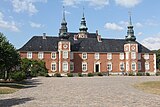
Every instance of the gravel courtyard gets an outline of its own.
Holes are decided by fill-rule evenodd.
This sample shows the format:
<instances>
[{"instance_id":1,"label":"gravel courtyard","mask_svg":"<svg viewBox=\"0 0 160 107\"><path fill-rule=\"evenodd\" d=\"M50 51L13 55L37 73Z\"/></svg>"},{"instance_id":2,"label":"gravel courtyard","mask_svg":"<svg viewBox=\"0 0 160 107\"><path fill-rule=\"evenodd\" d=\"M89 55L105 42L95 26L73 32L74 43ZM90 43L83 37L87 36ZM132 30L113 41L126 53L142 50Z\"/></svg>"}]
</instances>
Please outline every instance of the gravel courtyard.
<instances>
[{"instance_id":1,"label":"gravel courtyard","mask_svg":"<svg viewBox=\"0 0 160 107\"><path fill-rule=\"evenodd\" d=\"M138 83L145 81L160 81L160 77L151 76L147 77L134 77L114 76L106 77L74 77L70 78L66 77L60 78L49 78L39 77L34 79L28 80L31 85L12 94L4 95L0 95L0 107L160 107L160 97L159 95L149 94L136 89L132 86L133 84Z\"/></svg>"}]
</instances>

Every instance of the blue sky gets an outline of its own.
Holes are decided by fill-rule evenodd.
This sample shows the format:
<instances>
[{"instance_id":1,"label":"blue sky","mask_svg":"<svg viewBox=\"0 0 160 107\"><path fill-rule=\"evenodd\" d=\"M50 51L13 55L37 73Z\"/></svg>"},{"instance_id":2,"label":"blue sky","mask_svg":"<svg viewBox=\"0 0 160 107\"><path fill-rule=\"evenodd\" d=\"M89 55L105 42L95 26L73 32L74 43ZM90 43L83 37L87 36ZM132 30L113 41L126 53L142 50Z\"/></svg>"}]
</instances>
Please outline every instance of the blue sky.
<instances>
[{"instance_id":1,"label":"blue sky","mask_svg":"<svg viewBox=\"0 0 160 107\"><path fill-rule=\"evenodd\" d=\"M90 32L94 32L98 30L100 35L105 38L124 38L126 34L127 27L127 23L129 19L128 11L132 11L132 22L134 26L135 34L138 41L150 49L160 49L160 16L159 12L160 8L160 0L0 0L0 32L4 33L9 41L17 48L22 47L32 36L37 35L41 35L45 32L48 35L54 36L58 36L58 32L60 27L60 25L62 18L62 14L63 6L65 6L66 14L66 19L68 24L68 28L69 32L79 32L79 28L83 10L83 5L85 9L84 11L87 23L88 31Z\"/></svg>"}]
</instances>

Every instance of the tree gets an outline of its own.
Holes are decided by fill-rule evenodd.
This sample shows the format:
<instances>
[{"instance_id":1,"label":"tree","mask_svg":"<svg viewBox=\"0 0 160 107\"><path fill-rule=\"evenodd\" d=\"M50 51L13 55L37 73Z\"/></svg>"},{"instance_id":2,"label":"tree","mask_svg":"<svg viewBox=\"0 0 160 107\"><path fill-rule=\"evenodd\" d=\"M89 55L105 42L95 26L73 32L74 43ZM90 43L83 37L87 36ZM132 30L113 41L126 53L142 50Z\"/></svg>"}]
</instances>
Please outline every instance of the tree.
<instances>
[{"instance_id":1,"label":"tree","mask_svg":"<svg viewBox=\"0 0 160 107\"><path fill-rule=\"evenodd\" d=\"M156 51L156 57L157 69L160 69L160 49Z\"/></svg>"},{"instance_id":2,"label":"tree","mask_svg":"<svg viewBox=\"0 0 160 107\"><path fill-rule=\"evenodd\" d=\"M17 51L11 43L9 43L9 42L6 38L1 32L0 35L0 73L4 75L3 76L1 75L2 77L0 78L4 78L7 79L8 77L8 73L14 69L12 68L14 68L19 65L20 60L20 56Z\"/></svg>"}]
</instances>

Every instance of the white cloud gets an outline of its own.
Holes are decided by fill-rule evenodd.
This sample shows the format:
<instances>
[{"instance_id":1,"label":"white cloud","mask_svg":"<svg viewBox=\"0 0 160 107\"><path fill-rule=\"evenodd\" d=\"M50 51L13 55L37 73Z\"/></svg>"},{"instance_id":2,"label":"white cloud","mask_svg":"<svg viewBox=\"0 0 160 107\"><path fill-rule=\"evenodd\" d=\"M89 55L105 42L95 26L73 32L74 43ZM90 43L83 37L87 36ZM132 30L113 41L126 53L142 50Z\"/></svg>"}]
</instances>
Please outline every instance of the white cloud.
<instances>
[{"instance_id":1,"label":"white cloud","mask_svg":"<svg viewBox=\"0 0 160 107\"><path fill-rule=\"evenodd\" d=\"M41 28L45 26L43 25L38 23L32 22L30 22L30 26L33 28Z\"/></svg>"},{"instance_id":2,"label":"white cloud","mask_svg":"<svg viewBox=\"0 0 160 107\"><path fill-rule=\"evenodd\" d=\"M81 3L88 2L89 5L95 7L95 9L99 9L104 7L105 6L109 4L109 0L64 0L62 1L63 5L67 6L71 6L76 7L76 5Z\"/></svg>"},{"instance_id":3,"label":"white cloud","mask_svg":"<svg viewBox=\"0 0 160 107\"><path fill-rule=\"evenodd\" d=\"M112 30L120 31L124 29L124 28L115 23L106 23L104 27L107 29Z\"/></svg>"},{"instance_id":4,"label":"white cloud","mask_svg":"<svg viewBox=\"0 0 160 107\"><path fill-rule=\"evenodd\" d=\"M139 22L138 22L134 25L137 27L143 27L143 25Z\"/></svg>"},{"instance_id":5,"label":"white cloud","mask_svg":"<svg viewBox=\"0 0 160 107\"><path fill-rule=\"evenodd\" d=\"M152 50L155 50L160 49L160 33L156 35L151 37L145 38L144 41L143 39L141 43L148 48Z\"/></svg>"},{"instance_id":6,"label":"white cloud","mask_svg":"<svg viewBox=\"0 0 160 107\"><path fill-rule=\"evenodd\" d=\"M15 32L19 32L20 31L18 27L17 27L15 22L14 21L8 22L10 21L3 20L5 19L3 13L0 12L0 28L7 29L8 29Z\"/></svg>"},{"instance_id":7,"label":"white cloud","mask_svg":"<svg viewBox=\"0 0 160 107\"><path fill-rule=\"evenodd\" d=\"M104 6L109 5L109 0L85 0L88 1L90 6L93 6L97 9L103 8Z\"/></svg>"},{"instance_id":8,"label":"white cloud","mask_svg":"<svg viewBox=\"0 0 160 107\"><path fill-rule=\"evenodd\" d=\"M38 12L38 11L34 3L39 2L47 2L47 0L11 0L12 6L13 6L13 10L18 13L22 12L26 12L25 11L29 13L29 15L32 15Z\"/></svg>"},{"instance_id":9,"label":"white cloud","mask_svg":"<svg viewBox=\"0 0 160 107\"><path fill-rule=\"evenodd\" d=\"M121 6L129 8L134 7L139 4L142 0L115 0L116 4Z\"/></svg>"},{"instance_id":10,"label":"white cloud","mask_svg":"<svg viewBox=\"0 0 160 107\"><path fill-rule=\"evenodd\" d=\"M137 36L141 36L143 33L142 32L138 32L137 35Z\"/></svg>"}]
</instances>

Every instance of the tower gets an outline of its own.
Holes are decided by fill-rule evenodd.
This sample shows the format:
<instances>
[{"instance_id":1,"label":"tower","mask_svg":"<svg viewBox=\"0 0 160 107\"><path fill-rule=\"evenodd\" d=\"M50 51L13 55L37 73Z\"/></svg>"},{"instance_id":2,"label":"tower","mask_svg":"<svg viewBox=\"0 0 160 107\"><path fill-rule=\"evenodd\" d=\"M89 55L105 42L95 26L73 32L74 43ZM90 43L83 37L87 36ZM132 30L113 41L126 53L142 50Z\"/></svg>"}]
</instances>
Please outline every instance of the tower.
<instances>
[{"instance_id":1,"label":"tower","mask_svg":"<svg viewBox=\"0 0 160 107\"><path fill-rule=\"evenodd\" d=\"M129 12L129 25L126 27L128 28L127 32L127 36L125 36L126 43L124 45L124 50L125 56L126 66L125 68L127 69L125 69L127 73L131 72L135 74L138 72L138 44L134 41L136 41L136 37L134 36L134 32L131 18L131 14Z\"/></svg>"},{"instance_id":2,"label":"tower","mask_svg":"<svg viewBox=\"0 0 160 107\"><path fill-rule=\"evenodd\" d=\"M83 9L83 15L81 21L79 31L80 29L79 36L77 37L82 38L87 38L87 31L88 29L86 25L86 22L84 14L84 6Z\"/></svg>"},{"instance_id":3,"label":"tower","mask_svg":"<svg viewBox=\"0 0 160 107\"><path fill-rule=\"evenodd\" d=\"M66 37L67 35L68 30L67 25L67 23L65 17L65 8L63 6L63 16L61 24L61 28L59 30L59 37Z\"/></svg>"}]
</instances>

